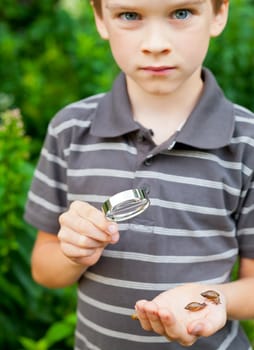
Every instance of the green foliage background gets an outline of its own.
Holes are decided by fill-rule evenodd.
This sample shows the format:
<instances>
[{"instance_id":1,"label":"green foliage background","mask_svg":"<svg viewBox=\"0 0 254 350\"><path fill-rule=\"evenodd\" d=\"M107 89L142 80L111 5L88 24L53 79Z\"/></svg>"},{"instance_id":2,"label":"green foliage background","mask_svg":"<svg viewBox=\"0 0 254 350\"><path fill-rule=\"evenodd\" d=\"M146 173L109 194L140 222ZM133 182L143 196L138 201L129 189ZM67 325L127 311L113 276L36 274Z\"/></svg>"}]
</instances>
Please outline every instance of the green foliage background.
<instances>
[{"instance_id":1,"label":"green foliage background","mask_svg":"<svg viewBox=\"0 0 254 350\"><path fill-rule=\"evenodd\" d=\"M98 92L108 90L117 71L112 59L107 43L103 42L96 33L88 1L84 0L19 0L1 0L0 17L0 185L0 348L14 350L45 350L49 349L62 350L72 349L75 321L76 291L75 287L58 290L49 290L36 285L32 280L30 274L30 255L36 232L23 221L23 211L31 178L48 123L56 111L69 103ZM252 0L231 0L230 20L227 28L222 36L212 40L211 48L205 63L216 75L227 96L236 102L254 110L254 34L254 5ZM252 320L243 323L249 337L254 345L254 325Z\"/></svg>"}]
</instances>

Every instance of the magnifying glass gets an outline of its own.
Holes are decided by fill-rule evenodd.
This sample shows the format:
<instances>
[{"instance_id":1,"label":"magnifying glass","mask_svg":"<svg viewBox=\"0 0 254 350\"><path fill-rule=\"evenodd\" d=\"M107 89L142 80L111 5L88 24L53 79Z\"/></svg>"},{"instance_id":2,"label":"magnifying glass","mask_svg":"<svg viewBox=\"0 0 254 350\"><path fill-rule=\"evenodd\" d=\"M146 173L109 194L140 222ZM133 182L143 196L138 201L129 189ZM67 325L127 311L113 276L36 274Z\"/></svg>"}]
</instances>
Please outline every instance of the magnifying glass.
<instances>
[{"instance_id":1,"label":"magnifying glass","mask_svg":"<svg viewBox=\"0 0 254 350\"><path fill-rule=\"evenodd\" d=\"M102 210L108 220L119 222L130 219L142 213L149 207L150 203L149 199L145 190L141 189L133 189L121 192L114 195L104 202L102 206Z\"/></svg>"}]
</instances>

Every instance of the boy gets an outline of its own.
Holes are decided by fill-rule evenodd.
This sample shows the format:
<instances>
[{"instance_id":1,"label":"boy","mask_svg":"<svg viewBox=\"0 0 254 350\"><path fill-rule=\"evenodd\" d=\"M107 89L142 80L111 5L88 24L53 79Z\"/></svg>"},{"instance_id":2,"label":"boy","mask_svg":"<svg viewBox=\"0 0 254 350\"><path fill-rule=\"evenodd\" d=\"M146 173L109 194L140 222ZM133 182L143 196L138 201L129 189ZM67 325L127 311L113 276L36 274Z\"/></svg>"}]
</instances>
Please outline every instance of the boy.
<instances>
[{"instance_id":1,"label":"boy","mask_svg":"<svg viewBox=\"0 0 254 350\"><path fill-rule=\"evenodd\" d=\"M250 345L237 320L254 317L253 289L254 285L254 187L253 180L254 158L254 120L251 112L233 104L224 97L211 73L202 67L211 38L219 35L225 27L228 13L228 0L102 0L93 2L96 25L102 38L109 41L114 58L122 71L108 94L97 95L65 107L51 122L30 192L25 218L39 230L32 256L32 271L35 281L49 287L63 287L78 282L78 318L75 349L118 350L164 349L178 350L188 346L192 349L251 350ZM110 195L133 188L146 188L152 204L143 214L118 225L107 220L99 208ZM239 279L230 283L231 271L239 257ZM134 307L139 321L131 320Z\"/></svg>"}]
</instances>

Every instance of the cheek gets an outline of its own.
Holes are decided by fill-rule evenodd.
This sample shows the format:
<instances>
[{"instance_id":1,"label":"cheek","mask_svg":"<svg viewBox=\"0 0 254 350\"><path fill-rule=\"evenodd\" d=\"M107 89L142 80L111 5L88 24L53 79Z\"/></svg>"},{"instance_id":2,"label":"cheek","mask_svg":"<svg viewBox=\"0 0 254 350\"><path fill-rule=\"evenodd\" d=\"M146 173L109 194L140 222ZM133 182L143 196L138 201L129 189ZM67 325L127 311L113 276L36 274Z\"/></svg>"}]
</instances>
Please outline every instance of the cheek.
<instances>
[{"instance_id":1,"label":"cheek","mask_svg":"<svg viewBox=\"0 0 254 350\"><path fill-rule=\"evenodd\" d=\"M132 59L134 54L135 56L135 52L134 45L131 45L131 41L127 38L125 37L117 36L114 38L115 39L110 41L110 45L112 54L116 62L120 67L124 65L129 62L132 56Z\"/></svg>"},{"instance_id":2,"label":"cheek","mask_svg":"<svg viewBox=\"0 0 254 350\"><path fill-rule=\"evenodd\" d=\"M123 44L123 48L121 50L121 46L120 42L119 45L114 45L114 43L110 43L112 55L113 55L115 61L120 68L121 68L125 65L125 61L127 61L127 58L125 53L126 49Z\"/></svg>"},{"instance_id":3,"label":"cheek","mask_svg":"<svg viewBox=\"0 0 254 350\"><path fill-rule=\"evenodd\" d=\"M200 31L199 33L192 33L187 37L185 36L184 40L179 40L179 41L175 43L175 49L179 52L181 52L183 57L188 61L191 62L195 61L196 62L202 63L207 53L207 52L209 45L209 36L204 33L203 34L205 35L200 35ZM187 45L185 44L188 43Z\"/></svg>"}]
</instances>

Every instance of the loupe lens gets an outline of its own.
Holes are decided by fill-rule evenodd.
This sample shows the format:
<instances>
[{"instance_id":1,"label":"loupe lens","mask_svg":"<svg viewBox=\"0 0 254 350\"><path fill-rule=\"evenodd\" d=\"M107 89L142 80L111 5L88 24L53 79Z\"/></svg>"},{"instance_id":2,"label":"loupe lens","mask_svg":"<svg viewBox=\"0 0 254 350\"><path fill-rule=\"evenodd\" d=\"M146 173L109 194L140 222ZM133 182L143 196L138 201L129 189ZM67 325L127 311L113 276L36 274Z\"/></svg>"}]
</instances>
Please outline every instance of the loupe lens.
<instances>
[{"instance_id":1,"label":"loupe lens","mask_svg":"<svg viewBox=\"0 0 254 350\"><path fill-rule=\"evenodd\" d=\"M106 217L110 220L118 222L130 219L142 213L150 204L150 202L145 191L142 189L133 189L135 190L130 190L119 193L111 197L103 204L102 209Z\"/></svg>"}]
</instances>

